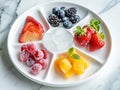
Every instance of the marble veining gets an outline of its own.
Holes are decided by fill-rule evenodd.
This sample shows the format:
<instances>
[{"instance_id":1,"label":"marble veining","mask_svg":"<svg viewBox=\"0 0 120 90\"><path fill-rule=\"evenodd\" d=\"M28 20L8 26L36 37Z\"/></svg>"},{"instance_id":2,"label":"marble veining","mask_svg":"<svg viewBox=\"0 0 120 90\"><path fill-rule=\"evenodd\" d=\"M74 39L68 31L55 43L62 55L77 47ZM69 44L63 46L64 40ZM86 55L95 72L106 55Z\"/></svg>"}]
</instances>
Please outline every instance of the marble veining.
<instances>
[{"instance_id":1,"label":"marble veining","mask_svg":"<svg viewBox=\"0 0 120 90\"><path fill-rule=\"evenodd\" d=\"M21 0L5 0L4 3L0 4L1 5L0 8L0 32L1 32L7 28L7 26L11 24L16 18L17 17L16 12L18 6Z\"/></svg>"},{"instance_id":2,"label":"marble veining","mask_svg":"<svg viewBox=\"0 0 120 90\"><path fill-rule=\"evenodd\" d=\"M62 90L60 89L67 90L120 90L120 64L119 62L120 58L116 56L117 58L112 57L111 60L115 59L115 60L110 62L113 64L109 64L112 66L108 66L107 71L103 73L104 75L105 76L101 75L99 77L95 79L90 82L86 83L85 85L81 85L72 87L62 88L55 88L49 87L42 85L40 85L29 80L22 75L18 72L10 61L7 50L7 36L10 28L15 19L21 14L19 14L19 10L22 6L22 5L26 5L26 9L29 2L32 7L33 3L36 4L42 1L44 2L50 0L32 0L34 1L26 0L0 0L0 74L0 84L1 90L9 90L7 89L14 90ZM118 15L116 14L119 20L120 13L119 10L120 9L119 7L118 11L115 7L118 5L120 5L120 0L108 0L108 2L103 6L105 6L104 8L101 6L102 7L100 13L99 11L98 15L103 15L103 17L106 18L108 17L104 17L107 11L108 13L113 7L114 9L109 13L107 14L114 14L114 12L116 9L118 13ZM73 0L82 4L82 1L83 1L83 4L86 4L88 1L87 6L88 5L87 7L93 7L90 5L88 3L91 2L93 1L93 4L95 4L94 1L98 1L94 0L80 0L81 1L75 0ZM112 26L119 26L118 24L114 22L116 24ZM106 1L104 0L100 0L104 2ZM99 7L95 7L96 9ZM115 18L111 19L114 20L114 19ZM120 52L118 51L117 51L118 53ZM112 54L116 55L113 53L112 53ZM111 65L114 64L114 66ZM66 0L62 0L64 1ZM21 6L19 6L20 4ZM114 63L115 62L117 63Z\"/></svg>"}]
</instances>

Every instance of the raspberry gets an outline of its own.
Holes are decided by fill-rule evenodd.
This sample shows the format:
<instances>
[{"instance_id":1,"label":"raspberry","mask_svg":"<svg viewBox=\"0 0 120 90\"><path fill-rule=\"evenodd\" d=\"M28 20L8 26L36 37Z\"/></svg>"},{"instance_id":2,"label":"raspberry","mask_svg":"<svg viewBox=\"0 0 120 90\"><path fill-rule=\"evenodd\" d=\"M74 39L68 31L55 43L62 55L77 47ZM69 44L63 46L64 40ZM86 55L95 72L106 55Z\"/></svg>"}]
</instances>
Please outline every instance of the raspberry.
<instances>
[{"instance_id":1,"label":"raspberry","mask_svg":"<svg viewBox=\"0 0 120 90\"><path fill-rule=\"evenodd\" d=\"M30 72L35 75L39 74L42 69L42 65L38 63L34 64L31 68L31 71Z\"/></svg>"},{"instance_id":2,"label":"raspberry","mask_svg":"<svg viewBox=\"0 0 120 90\"><path fill-rule=\"evenodd\" d=\"M42 58L46 59L48 57L48 53L46 49L41 49L42 53L43 51L44 57Z\"/></svg>"},{"instance_id":3,"label":"raspberry","mask_svg":"<svg viewBox=\"0 0 120 90\"><path fill-rule=\"evenodd\" d=\"M36 49L35 45L33 44L28 44L27 47L28 52L32 54L34 54Z\"/></svg>"},{"instance_id":4,"label":"raspberry","mask_svg":"<svg viewBox=\"0 0 120 90\"><path fill-rule=\"evenodd\" d=\"M42 51L38 50L36 51L35 52L34 57L36 61L42 59L44 57L44 53Z\"/></svg>"},{"instance_id":5,"label":"raspberry","mask_svg":"<svg viewBox=\"0 0 120 90\"><path fill-rule=\"evenodd\" d=\"M27 45L22 45L21 47L21 51L26 50L27 50Z\"/></svg>"},{"instance_id":6,"label":"raspberry","mask_svg":"<svg viewBox=\"0 0 120 90\"><path fill-rule=\"evenodd\" d=\"M42 59L37 62L42 65L42 69L45 69L48 65L47 61L44 59Z\"/></svg>"},{"instance_id":7,"label":"raspberry","mask_svg":"<svg viewBox=\"0 0 120 90\"><path fill-rule=\"evenodd\" d=\"M30 67L34 65L32 64L35 64L35 62L33 58L29 57L27 61L26 60L26 65Z\"/></svg>"},{"instance_id":8,"label":"raspberry","mask_svg":"<svg viewBox=\"0 0 120 90\"><path fill-rule=\"evenodd\" d=\"M20 61L25 62L27 61L30 55L28 51L24 50L25 51L21 51L20 54Z\"/></svg>"}]
</instances>

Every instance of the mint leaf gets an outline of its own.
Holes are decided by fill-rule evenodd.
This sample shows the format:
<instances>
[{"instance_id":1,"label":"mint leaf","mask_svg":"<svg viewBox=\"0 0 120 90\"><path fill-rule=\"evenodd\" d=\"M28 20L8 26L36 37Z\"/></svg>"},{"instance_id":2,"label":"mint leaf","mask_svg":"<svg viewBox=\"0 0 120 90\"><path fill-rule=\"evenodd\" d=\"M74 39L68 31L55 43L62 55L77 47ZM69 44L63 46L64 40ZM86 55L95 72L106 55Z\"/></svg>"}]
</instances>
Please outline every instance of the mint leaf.
<instances>
[{"instance_id":1,"label":"mint leaf","mask_svg":"<svg viewBox=\"0 0 120 90\"><path fill-rule=\"evenodd\" d=\"M71 55L74 49L72 48L74 47L70 48L69 47L68 54Z\"/></svg>"},{"instance_id":2,"label":"mint leaf","mask_svg":"<svg viewBox=\"0 0 120 90\"><path fill-rule=\"evenodd\" d=\"M76 54L73 54L72 57L73 58L77 60L81 59L80 58L80 56Z\"/></svg>"}]
</instances>

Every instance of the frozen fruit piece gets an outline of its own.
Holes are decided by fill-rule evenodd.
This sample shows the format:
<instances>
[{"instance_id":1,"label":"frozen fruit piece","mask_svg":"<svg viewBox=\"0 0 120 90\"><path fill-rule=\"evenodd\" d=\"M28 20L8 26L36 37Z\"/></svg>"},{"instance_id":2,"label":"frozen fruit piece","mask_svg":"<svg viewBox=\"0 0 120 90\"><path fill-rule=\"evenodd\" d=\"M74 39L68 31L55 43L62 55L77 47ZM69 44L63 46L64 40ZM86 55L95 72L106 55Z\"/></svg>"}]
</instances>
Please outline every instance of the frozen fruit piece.
<instances>
[{"instance_id":1,"label":"frozen fruit piece","mask_svg":"<svg viewBox=\"0 0 120 90\"><path fill-rule=\"evenodd\" d=\"M48 57L48 53L46 49L41 49L42 53L43 51L44 57L42 58L46 59Z\"/></svg>"},{"instance_id":2,"label":"frozen fruit piece","mask_svg":"<svg viewBox=\"0 0 120 90\"><path fill-rule=\"evenodd\" d=\"M48 62L44 59L42 59L37 62L40 63L42 65L42 69L44 69L48 66Z\"/></svg>"},{"instance_id":3,"label":"frozen fruit piece","mask_svg":"<svg viewBox=\"0 0 120 90\"><path fill-rule=\"evenodd\" d=\"M72 66L68 59L64 59L59 62L59 67L63 73L65 73L69 71L72 67Z\"/></svg>"},{"instance_id":4,"label":"frozen fruit piece","mask_svg":"<svg viewBox=\"0 0 120 90\"><path fill-rule=\"evenodd\" d=\"M27 45L22 45L21 47L21 51L27 50Z\"/></svg>"},{"instance_id":5,"label":"frozen fruit piece","mask_svg":"<svg viewBox=\"0 0 120 90\"><path fill-rule=\"evenodd\" d=\"M20 54L20 61L25 62L27 61L30 55L28 51L24 50L25 51L21 51Z\"/></svg>"},{"instance_id":6,"label":"frozen fruit piece","mask_svg":"<svg viewBox=\"0 0 120 90\"><path fill-rule=\"evenodd\" d=\"M36 50L36 49L35 45L31 43L32 44L27 44L27 49L29 53L34 54Z\"/></svg>"},{"instance_id":7,"label":"frozen fruit piece","mask_svg":"<svg viewBox=\"0 0 120 90\"><path fill-rule=\"evenodd\" d=\"M26 60L26 65L30 67L34 65L32 64L35 64L35 62L33 58L29 57L27 61Z\"/></svg>"},{"instance_id":8,"label":"frozen fruit piece","mask_svg":"<svg viewBox=\"0 0 120 90\"><path fill-rule=\"evenodd\" d=\"M30 72L35 75L39 74L42 69L42 65L38 63L34 64L31 68L31 71Z\"/></svg>"},{"instance_id":9,"label":"frozen fruit piece","mask_svg":"<svg viewBox=\"0 0 120 90\"><path fill-rule=\"evenodd\" d=\"M89 41L90 43L91 37L91 33L87 30L82 29L80 26L77 26L76 29L74 36L74 40L77 45L79 46L86 47L84 46L88 45Z\"/></svg>"},{"instance_id":10,"label":"frozen fruit piece","mask_svg":"<svg viewBox=\"0 0 120 90\"><path fill-rule=\"evenodd\" d=\"M92 35L91 40L89 44L89 50L91 51L95 51L103 47L105 43L103 39L96 33Z\"/></svg>"},{"instance_id":11,"label":"frozen fruit piece","mask_svg":"<svg viewBox=\"0 0 120 90\"><path fill-rule=\"evenodd\" d=\"M40 50L36 50L34 56L35 60L38 60L43 59L44 55L44 53Z\"/></svg>"}]
</instances>

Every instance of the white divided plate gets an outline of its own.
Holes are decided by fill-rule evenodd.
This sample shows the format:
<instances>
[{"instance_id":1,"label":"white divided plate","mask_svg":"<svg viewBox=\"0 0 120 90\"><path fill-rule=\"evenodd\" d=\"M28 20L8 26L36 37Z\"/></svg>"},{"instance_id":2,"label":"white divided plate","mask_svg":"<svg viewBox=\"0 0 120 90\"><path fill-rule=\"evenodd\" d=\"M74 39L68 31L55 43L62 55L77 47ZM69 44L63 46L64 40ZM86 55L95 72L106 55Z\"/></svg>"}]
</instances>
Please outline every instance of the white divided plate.
<instances>
[{"instance_id":1,"label":"white divided plate","mask_svg":"<svg viewBox=\"0 0 120 90\"><path fill-rule=\"evenodd\" d=\"M111 50L111 37L109 31L107 27L101 18L94 13L88 9L76 4L65 2L49 2L51 3L41 4L36 6L30 9L24 13L16 20L11 29L8 36L8 51L12 62L17 69L18 71L31 80L40 84L57 87L63 87L76 85L87 81L89 80L98 74L98 71L101 71L101 68L105 65L108 60L109 55ZM47 48L50 53L49 52L48 64L48 68L44 70L38 75L33 75L29 73L29 68L25 65L19 61L18 53L20 52L20 48L23 43L22 44L18 42L18 39L21 33L21 31L23 27L27 16L31 16L35 18L37 21L41 23L45 31L43 38L40 41L32 42L33 43L40 46L40 48L44 47ZM73 39L73 33L77 25L81 25L82 26L88 24L89 22L92 18L93 18L97 19L101 21L101 26L100 24L101 29L99 30L103 31L103 32L105 36L105 46L101 49L97 51L93 52L88 51L87 49L78 47L74 44ZM82 56L89 62L90 66L85 72L85 73L79 76L74 76L71 78L67 80L65 79L57 73L55 72L54 65L54 61L59 54L64 52L68 50L69 47L73 47L79 50ZM66 29L61 25L58 27L57 28L53 27L48 23L47 18L52 11L52 8L55 7L62 7L60 6L64 6L67 8L72 7L76 7L77 9L77 14L80 16L81 20L70 29Z\"/></svg>"}]
</instances>

